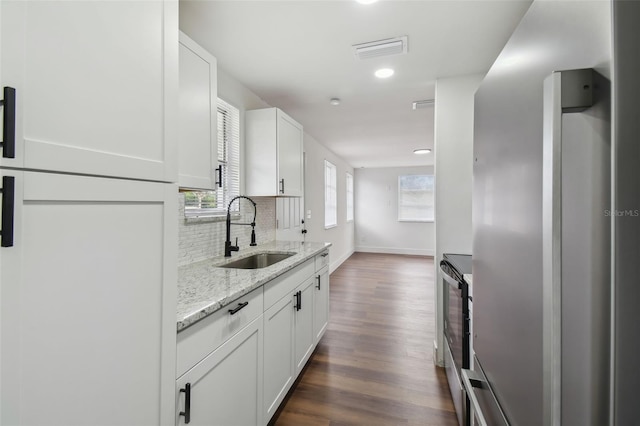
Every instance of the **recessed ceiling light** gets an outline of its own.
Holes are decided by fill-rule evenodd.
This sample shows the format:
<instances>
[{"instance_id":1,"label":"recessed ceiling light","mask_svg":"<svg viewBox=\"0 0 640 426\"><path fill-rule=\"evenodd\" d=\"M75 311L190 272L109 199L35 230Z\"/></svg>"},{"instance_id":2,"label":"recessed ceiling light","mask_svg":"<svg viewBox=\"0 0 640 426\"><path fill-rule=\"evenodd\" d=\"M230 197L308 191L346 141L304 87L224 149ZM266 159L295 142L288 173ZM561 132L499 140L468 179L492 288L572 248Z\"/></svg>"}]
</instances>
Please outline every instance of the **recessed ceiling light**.
<instances>
[{"instance_id":1,"label":"recessed ceiling light","mask_svg":"<svg viewBox=\"0 0 640 426\"><path fill-rule=\"evenodd\" d=\"M424 154L428 154L431 153L431 149L427 149L423 148L424 149L417 149L413 151L415 155L416 154L420 155Z\"/></svg>"},{"instance_id":2,"label":"recessed ceiling light","mask_svg":"<svg viewBox=\"0 0 640 426\"><path fill-rule=\"evenodd\" d=\"M394 70L389 68L382 68L384 69L380 69L375 72L375 76L379 78L386 78L390 77L394 74Z\"/></svg>"},{"instance_id":3,"label":"recessed ceiling light","mask_svg":"<svg viewBox=\"0 0 640 426\"><path fill-rule=\"evenodd\" d=\"M356 0L358 3L367 5L370 4L374 3L378 0Z\"/></svg>"},{"instance_id":4,"label":"recessed ceiling light","mask_svg":"<svg viewBox=\"0 0 640 426\"><path fill-rule=\"evenodd\" d=\"M339 98L331 98L330 100L330 104L334 106L340 105L341 101Z\"/></svg>"}]
</instances>

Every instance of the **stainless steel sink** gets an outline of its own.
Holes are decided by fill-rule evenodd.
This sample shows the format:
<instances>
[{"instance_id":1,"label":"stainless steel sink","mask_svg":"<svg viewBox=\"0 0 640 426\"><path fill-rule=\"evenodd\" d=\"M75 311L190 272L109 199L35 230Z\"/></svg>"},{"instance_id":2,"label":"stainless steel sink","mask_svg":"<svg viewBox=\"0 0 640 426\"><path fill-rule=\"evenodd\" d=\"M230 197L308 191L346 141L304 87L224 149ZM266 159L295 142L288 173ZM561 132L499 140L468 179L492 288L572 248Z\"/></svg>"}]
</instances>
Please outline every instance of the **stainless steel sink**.
<instances>
[{"instance_id":1,"label":"stainless steel sink","mask_svg":"<svg viewBox=\"0 0 640 426\"><path fill-rule=\"evenodd\" d=\"M235 261L221 265L219 266L223 268L246 269L255 269L264 268L270 266L294 255L296 253L273 253L267 252L265 253L259 253L239 259Z\"/></svg>"}]
</instances>

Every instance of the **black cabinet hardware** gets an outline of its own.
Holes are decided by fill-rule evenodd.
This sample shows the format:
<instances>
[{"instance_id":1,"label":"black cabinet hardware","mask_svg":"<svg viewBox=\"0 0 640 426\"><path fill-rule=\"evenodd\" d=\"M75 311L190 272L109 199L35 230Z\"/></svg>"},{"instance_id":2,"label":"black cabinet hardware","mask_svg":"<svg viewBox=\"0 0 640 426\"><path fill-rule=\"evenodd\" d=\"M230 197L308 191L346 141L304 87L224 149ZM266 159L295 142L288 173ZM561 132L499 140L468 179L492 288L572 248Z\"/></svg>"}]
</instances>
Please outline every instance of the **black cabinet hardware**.
<instances>
[{"instance_id":1,"label":"black cabinet hardware","mask_svg":"<svg viewBox=\"0 0 640 426\"><path fill-rule=\"evenodd\" d=\"M302 310L300 309L302 308L301 301L301 291L299 291L295 293L296 301L296 306L295 304L296 311Z\"/></svg>"},{"instance_id":2,"label":"black cabinet hardware","mask_svg":"<svg viewBox=\"0 0 640 426\"><path fill-rule=\"evenodd\" d=\"M180 390L181 394L183 391L185 394L185 411L182 411L178 414L185 417L185 424L189 424L190 422L190 417L191 389L191 385L190 383L186 383L185 388Z\"/></svg>"},{"instance_id":3,"label":"black cabinet hardware","mask_svg":"<svg viewBox=\"0 0 640 426\"><path fill-rule=\"evenodd\" d=\"M218 173L218 178L216 182L214 183L220 188L222 188L222 165L219 166L219 167L214 170Z\"/></svg>"},{"instance_id":4,"label":"black cabinet hardware","mask_svg":"<svg viewBox=\"0 0 640 426\"><path fill-rule=\"evenodd\" d=\"M321 254L321 257L326 257L330 254L328 252L324 252L326 253Z\"/></svg>"},{"instance_id":5,"label":"black cabinet hardware","mask_svg":"<svg viewBox=\"0 0 640 426\"><path fill-rule=\"evenodd\" d=\"M307 230L306 229L302 229L301 233L302 231L302 234L306 234L307 232Z\"/></svg>"},{"instance_id":6,"label":"black cabinet hardware","mask_svg":"<svg viewBox=\"0 0 640 426\"><path fill-rule=\"evenodd\" d=\"M0 141L0 146L2 146L4 158L15 158L15 121L16 117L15 112L15 88L9 87L4 87L3 93L4 97L0 102L0 104L3 108L3 138L1 143Z\"/></svg>"},{"instance_id":7,"label":"black cabinet hardware","mask_svg":"<svg viewBox=\"0 0 640 426\"><path fill-rule=\"evenodd\" d=\"M0 235L1 233L1 247L12 247L14 242L14 214L15 192L15 177L9 176L4 176L2 179L2 187L0 190L2 193L2 205L1 214L2 212Z\"/></svg>"},{"instance_id":8,"label":"black cabinet hardware","mask_svg":"<svg viewBox=\"0 0 640 426\"><path fill-rule=\"evenodd\" d=\"M283 194L285 193L284 184L284 178L280 180L280 193Z\"/></svg>"},{"instance_id":9,"label":"black cabinet hardware","mask_svg":"<svg viewBox=\"0 0 640 426\"><path fill-rule=\"evenodd\" d=\"M232 315L236 314L239 311L245 307L250 303L248 301L243 303L238 303L238 305L236 308L228 310L231 316Z\"/></svg>"},{"instance_id":10,"label":"black cabinet hardware","mask_svg":"<svg viewBox=\"0 0 640 426\"><path fill-rule=\"evenodd\" d=\"M316 287L319 291L321 288L321 275L317 275L316 280L317 278L317 285Z\"/></svg>"}]
</instances>

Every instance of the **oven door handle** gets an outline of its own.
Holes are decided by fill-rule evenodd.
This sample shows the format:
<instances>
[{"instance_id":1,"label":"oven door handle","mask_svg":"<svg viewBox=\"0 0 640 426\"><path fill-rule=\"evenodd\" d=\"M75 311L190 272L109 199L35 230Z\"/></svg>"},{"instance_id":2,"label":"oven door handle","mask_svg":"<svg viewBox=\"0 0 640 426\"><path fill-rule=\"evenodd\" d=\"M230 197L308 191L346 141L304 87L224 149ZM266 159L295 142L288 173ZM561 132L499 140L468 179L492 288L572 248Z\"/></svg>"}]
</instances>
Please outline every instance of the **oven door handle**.
<instances>
[{"instance_id":1,"label":"oven door handle","mask_svg":"<svg viewBox=\"0 0 640 426\"><path fill-rule=\"evenodd\" d=\"M478 422L479 426L489 426L485 418L475 392L474 388L481 386L482 382L484 382L483 377L478 374L474 371L465 369L462 369L461 373L462 377L463 385L469 398L474 415Z\"/></svg>"},{"instance_id":2,"label":"oven door handle","mask_svg":"<svg viewBox=\"0 0 640 426\"><path fill-rule=\"evenodd\" d=\"M460 289L461 287L459 282L449 275L443 270L442 266L440 266L440 270L442 274L444 280L450 285L455 288Z\"/></svg>"}]
</instances>

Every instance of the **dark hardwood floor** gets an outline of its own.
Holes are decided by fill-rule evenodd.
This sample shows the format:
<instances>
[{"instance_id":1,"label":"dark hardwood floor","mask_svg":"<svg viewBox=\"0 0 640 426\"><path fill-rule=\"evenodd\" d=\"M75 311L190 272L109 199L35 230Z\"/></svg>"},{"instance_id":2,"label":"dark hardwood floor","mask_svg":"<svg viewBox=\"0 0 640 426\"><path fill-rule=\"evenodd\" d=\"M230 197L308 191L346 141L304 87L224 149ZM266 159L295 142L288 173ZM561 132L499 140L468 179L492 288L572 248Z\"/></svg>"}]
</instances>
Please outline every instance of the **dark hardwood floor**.
<instances>
[{"instance_id":1,"label":"dark hardwood floor","mask_svg":"<svg viewBox=\"0 0 640 426\"><path fill-rule=\"evenodd\" d=\"M327 331L300 377L271 423L280 426L394 425L433 426L458 425L443 369L434 366L432 356L435 331L434 276L433 259L424 257L361 253L356 253L330 276L330 321Z\"/></svg>"}]
</instances>

